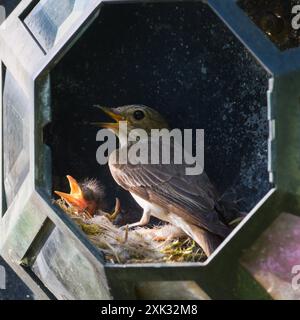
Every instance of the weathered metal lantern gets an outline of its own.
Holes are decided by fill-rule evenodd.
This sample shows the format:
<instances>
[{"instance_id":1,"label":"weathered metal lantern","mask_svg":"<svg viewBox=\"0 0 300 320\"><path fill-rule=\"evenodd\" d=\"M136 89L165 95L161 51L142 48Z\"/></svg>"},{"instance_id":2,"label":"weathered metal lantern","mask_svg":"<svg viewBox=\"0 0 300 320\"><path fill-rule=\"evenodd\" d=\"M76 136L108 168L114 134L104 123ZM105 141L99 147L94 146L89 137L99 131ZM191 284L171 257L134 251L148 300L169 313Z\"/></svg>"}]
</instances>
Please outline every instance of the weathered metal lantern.
<instances>
[{"instance_id":1,"label":"weathered metal lantern","mask_svg":"<svg viewBox=\"0 0 300 320\"><path fill-rule=\"evenodd\" d=\"M300 115L298 89L300 64L298 48L281 51L248 16L243 1L213 0L185 3L144 4L130 5L126 1L72 0L25 0L19 3L0 28L0 56L2 63L2 177L1 253L28 285L40 298L55 297L59 299L164 298L284 298L286 293L295 298L299 297L299 291L287 288L279 294L272 289L264 274L286 283L270 266L260 272L260 262L269 259L261 253L268 244L268 233L274 234L280 246L285 233L279 235L273 222L283 212L294 213L291 219L281 215L278 221L289 228L299 228L299 191L300 173L298 144ZM81 106L97 103L121 105L137 100L148 105L156 104L166 106L163 110L175 124L182 121L193 127L204 127L208 133L211 148L207 152L207 169L223 191L238 178L236 191L245 198L245 208L250 211L247 217L205 263L115 265L105 262L103 253L92 245L71 220L51 202L53 186L71 168L78 175L105 173L94 162L95 145L88 149L77 148L85 134L92 138L94 133L76 125L77 121L91 112ZM195 11L194 22L180 20L186 6ZM194 26L200 29L190 40L191 46L183 40ZM167 33L171 39L164 48L159 46ZM144 27L145 37L130 37ZM190 116L183 117L178 110L186 106ZM179 32L172 39L172 27L177 24ZM163 22L156 24L149 18L152 14ZM182 65L176 75L178 57L182 57ZM267 93L268 77L273 77L269 80L268 101L263 105ZM162 289L164 285L172 289L166 294ZM168 10L179 11L172 18ZM180 86L184 93L181 97L176 86ZM288 239L290 243L297 242L296 236ZM75 147L71 151L65 147L68 143ZM262 68L253 60L252 55L261 63ZM179 34L184 51L180 51ZM132 16L139 17L131 24ZM191 91L199 92L192 98Z\"/></svg>"}]
</instances>

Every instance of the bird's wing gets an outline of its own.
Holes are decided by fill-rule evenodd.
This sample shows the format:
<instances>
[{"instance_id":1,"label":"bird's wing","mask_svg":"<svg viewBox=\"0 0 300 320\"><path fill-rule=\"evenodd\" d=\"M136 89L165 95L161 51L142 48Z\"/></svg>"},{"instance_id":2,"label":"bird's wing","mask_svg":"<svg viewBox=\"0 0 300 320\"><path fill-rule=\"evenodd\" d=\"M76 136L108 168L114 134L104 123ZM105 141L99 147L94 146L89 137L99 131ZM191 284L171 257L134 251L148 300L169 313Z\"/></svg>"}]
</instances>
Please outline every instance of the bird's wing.
<instances>
[{"instance_id":1,"label":"bird's wing","mask_svg":"<svg viewBox=\"0 0 300 320\"><path fill-rule=\"evenodd\" d=\"M117 183L125 189L151 202L166 208L168 212L173 212L185 219L188 222L199 226L206 229L211 232L224 237L228 235L229 229L221 221L216 209L218 206L218 195L204 171L201 175L193 176L187 176L185 172L185 166L176 164L129 164L115 164L111 166L111 171L113 176Z\"/></svg>"}]
</instances>

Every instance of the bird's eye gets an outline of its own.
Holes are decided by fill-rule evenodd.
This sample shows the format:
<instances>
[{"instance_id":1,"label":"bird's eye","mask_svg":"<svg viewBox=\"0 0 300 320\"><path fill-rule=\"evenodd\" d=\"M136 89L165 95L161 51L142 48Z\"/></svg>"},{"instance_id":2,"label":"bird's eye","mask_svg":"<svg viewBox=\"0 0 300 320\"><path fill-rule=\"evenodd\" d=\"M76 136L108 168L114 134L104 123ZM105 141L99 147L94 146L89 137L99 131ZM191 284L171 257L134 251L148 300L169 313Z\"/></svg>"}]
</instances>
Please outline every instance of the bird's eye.
<instances>
[{"instance_id":1,"label":"bird's eye","mask_svg":"<svg viewBox=\"0 0 300 320\"><path fill-rule=\"evenodd\" d=\"M133 115L136 120L142 120L145 116L144 112L140 110L136 110Z\"/></svg>"}]
</instances>

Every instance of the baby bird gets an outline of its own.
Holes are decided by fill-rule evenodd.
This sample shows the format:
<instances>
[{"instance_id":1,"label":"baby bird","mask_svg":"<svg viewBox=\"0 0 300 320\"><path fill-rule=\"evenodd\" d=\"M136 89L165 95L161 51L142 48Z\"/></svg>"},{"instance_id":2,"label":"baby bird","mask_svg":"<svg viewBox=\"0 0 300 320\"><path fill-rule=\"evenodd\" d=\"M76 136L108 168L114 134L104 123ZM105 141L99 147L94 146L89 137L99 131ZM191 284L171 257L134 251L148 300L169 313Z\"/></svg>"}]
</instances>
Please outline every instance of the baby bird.
<instances>
[{"instance_id":1,"label":"baby bird","mask_svg":"<svg viewBox=\"0 0 300 320\"><path fill-rule=\"evenodd\" d=\"M105 194L104 188L97 180L93 179L85 179L82 183L78 183L72 176L68 175L67 176L70 188L70 193L67 193L58 191L54 191L58 196L66 202L69 206L73 208L74 212L79 215L86 216L91 219L96 215L104 215L108 217L111 221L115 219L120 212L120 203L118 198L116 198L116 202L114 212L111 214L104 212L101 208Z\"/></svg>"}]
</instances>

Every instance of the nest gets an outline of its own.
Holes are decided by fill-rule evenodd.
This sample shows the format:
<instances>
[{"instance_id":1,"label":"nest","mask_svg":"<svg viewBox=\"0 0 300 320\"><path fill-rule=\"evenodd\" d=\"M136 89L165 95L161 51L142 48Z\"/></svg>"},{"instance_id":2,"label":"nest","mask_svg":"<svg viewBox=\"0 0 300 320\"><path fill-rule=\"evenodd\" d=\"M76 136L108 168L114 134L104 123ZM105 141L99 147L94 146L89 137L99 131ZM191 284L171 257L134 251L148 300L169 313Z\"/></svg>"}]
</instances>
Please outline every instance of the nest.
<instances>
[{"instance_id":1,"label":"nest","mask_svg":"<svg viewBox=\"0 0 300 320\"><path fill-rule=\"evenodd\" d=\"M63 200L56 200L55 202L81 229L92 243L103 252L108 262L115 264L152 263L163 262L167 263L180 262L203 262L206 258L206 256L201 248L192 239L185 235L172 225L166 224L149 228L140 227L135 229L129 229L126 227L117 227L106 215L96 216L90 219L84 215L79 215Z\"/></svg>"}]
</instances>

